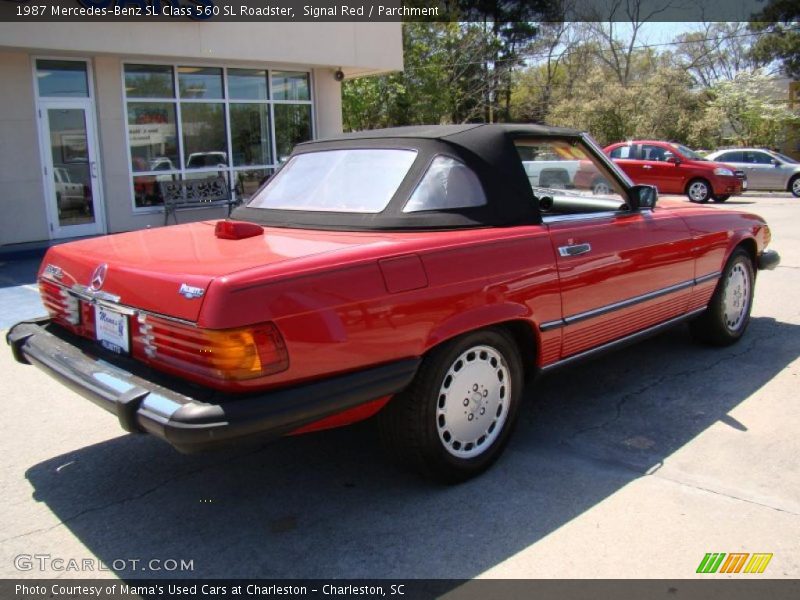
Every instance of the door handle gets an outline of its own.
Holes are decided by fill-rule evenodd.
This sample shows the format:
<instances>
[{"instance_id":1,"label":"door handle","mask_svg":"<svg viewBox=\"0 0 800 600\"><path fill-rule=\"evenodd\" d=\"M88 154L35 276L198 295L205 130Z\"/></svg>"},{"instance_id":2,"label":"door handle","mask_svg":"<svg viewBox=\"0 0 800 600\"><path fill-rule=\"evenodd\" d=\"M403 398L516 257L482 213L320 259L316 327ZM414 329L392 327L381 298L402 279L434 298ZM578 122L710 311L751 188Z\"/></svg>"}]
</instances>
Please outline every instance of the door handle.
<instances>
[{"instance_id":1,"label":"door handle","mask_svg":"<svg viewBox=\"0 0 800 600\"><path fill-rule=\"evenodd\" d=\"M591 246L588 242L583 244L571 245L559 247L558 249L560 257L571 257L581 255L587 253L591 251Z\"/></svg>"},{"instance_id":2,"label":"door handle","mask_svg":"<svg viewBox=\"0 0 800 600\"><path fill-rule=\"evenodd\" d=\"M97 168L96 161L91 161L90 164L90 170L91 176L92 178L96 178L98 177L97 172Z\"/></svg>"},{"instance_id":3,"label":"door handle","mask_svg":"<svg viewBox=\"0 0 800 600\"><path fill-rule=\"evenodd\" d=\"M649 170L653 168L651 167L653 166L649 165L646 164L642 166L643 169L647 169Z\"/></svg>"}]
</instances>

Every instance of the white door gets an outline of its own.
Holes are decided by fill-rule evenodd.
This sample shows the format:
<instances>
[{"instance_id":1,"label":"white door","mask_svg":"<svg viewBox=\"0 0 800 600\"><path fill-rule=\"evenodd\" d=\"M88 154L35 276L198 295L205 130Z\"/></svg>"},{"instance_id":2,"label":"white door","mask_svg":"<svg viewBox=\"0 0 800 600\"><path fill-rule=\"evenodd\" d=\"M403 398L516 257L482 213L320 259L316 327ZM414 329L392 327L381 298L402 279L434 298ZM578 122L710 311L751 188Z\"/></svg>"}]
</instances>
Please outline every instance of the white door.
<instances>
[{"instance_id":1,"label":"white door","mask_svg":"<svg viewBox=\"0 0 800 600\"><path fill-rule=\"evenodd\" d=\"M82 61L60 61L38 60L36 65L38 90L37 113L39 120L40 146L42 153L45 196L51 238L56 239L105 233L99 158L94 123L94 107L90 92L88 64ZM76 73L86 82L85 96L81 86L74 85Z\"/></svg>"}]
</instances>

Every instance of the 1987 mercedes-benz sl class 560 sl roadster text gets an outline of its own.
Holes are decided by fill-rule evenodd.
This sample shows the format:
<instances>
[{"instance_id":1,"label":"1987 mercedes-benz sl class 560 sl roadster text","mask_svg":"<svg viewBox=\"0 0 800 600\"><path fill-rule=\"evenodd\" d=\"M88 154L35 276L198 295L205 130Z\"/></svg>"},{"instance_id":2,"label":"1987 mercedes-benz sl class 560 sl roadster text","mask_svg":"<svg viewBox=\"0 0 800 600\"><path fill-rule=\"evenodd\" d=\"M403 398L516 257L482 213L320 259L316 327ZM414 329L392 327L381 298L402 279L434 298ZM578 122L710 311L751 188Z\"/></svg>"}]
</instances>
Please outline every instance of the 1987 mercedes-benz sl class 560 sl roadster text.
<instances>
[{"instance_id":1,"label":"1987 mercedes-benz sl class 560 sl roadster text","mask_svg":"<svg viewBox=\"0 0 800 600\"><path fill-rule=\"evenodd\" d=\"M587 135L572 130L529 125L463 125L402 128L363 132L299 145L281 169L229 220L192 223L55 245L46 253L38 277L49 318L16 324L6 336L18 361L35 365L116 416L125 431L151 433L185 452L341 426L375 416L385 444L399 457L439 480L460 481L480 473L499 456L512 431L526 377L571 364L686 320L697 339L720 346L738 341L748 325L757 270L775 268L780 257L767 248L771 231L759 216L684 203L658 204L654 187L632 184ZM549 167L562 158L593 170L610 184L601 194L576 180L550 188L531 183L524 167L545 159Z\"/></svg>"}]
</instances>

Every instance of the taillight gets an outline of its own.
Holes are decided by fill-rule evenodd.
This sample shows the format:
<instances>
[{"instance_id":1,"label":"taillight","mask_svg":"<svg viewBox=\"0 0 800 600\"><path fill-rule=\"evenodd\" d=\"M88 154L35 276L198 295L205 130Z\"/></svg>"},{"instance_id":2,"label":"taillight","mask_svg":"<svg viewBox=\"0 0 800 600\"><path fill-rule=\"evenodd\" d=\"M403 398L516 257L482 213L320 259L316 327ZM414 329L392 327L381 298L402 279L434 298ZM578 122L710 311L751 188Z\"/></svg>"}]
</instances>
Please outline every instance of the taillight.
<instances>
[{"instance_id":1,"label":"taillight","mask_svg":"<svg viewBox=\"0 0 800 600\"><path fill-rule=\"evenodd\" d=\"M50 282L44 279L39 279L39 288L43 304L52 318L58 320L65 322L71 325L77 325L80 321L80 307L78 298L70 294L67 289L61 286Z\"/></svg>"},{"instance_id":2,"label":"taillight","mask_svg":"<svg viewBox=\"0 0 800 600\"><path fill-rule=\"evenodd\" d=\"M224 381L253 379L282 371L288 368L288 356L283 339L274 324L266 323L250 327L221 330L204 329L174 321L139 313L137 341L148 361L156 364L162 363L185 372Z\"/></svg>"}]
</instances>

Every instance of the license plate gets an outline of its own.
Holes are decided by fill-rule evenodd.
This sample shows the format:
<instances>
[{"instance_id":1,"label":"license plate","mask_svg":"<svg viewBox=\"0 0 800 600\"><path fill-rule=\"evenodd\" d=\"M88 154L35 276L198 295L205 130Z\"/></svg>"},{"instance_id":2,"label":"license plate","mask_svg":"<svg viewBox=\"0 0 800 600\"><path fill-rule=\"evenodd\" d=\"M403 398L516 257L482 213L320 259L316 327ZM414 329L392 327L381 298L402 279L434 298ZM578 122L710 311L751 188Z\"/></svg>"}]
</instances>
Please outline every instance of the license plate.
<instances>
[{"instance_id":1,"label":"license plate","mask_svg":"<svg viewBox=\"0 0 800 600\"><path fill-rule=\"evenodd\" d=\"M744 180L742 183L742 188L743 190L747 190L748 186L748 184L747 180Z\"/></svg>"},{"instance_id":2,"label":"license plate","mask_svg":"<svg viewBox=\"0 0 800 600\"><path fill-rule=\"evenodd\" d=\"M128 354L130 349L129 342L128 321L127 316L104 307L100 305L95 305L95 318L96 338L101 345L109 350L121 354Z\"/></svg>"}]
</instances>

